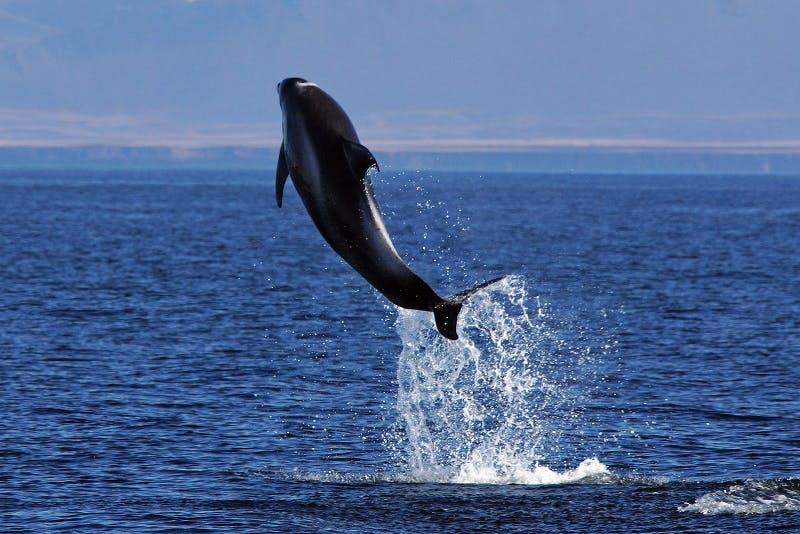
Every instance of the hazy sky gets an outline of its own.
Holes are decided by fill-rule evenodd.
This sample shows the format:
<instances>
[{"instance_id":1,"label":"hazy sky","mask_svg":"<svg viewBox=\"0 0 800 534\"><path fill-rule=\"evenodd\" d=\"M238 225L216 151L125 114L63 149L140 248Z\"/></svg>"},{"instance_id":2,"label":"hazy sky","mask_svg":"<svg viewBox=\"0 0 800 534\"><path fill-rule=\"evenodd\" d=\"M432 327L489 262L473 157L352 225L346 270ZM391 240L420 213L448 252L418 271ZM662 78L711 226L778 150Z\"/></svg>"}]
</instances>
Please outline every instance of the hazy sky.
<instances>
[{"instance_id":1,"label":"hazy sky","mask_svg":"<svg viewBox=\"0 0 800 534\"><path fill-rule=\"evenodd\" d=\"M286 76L301 76L320 84L347 109L364 143L374 147L455 146L493 147L567 144L657 146L800 147L800 0L674 0L440 1L382 0L348 1L161 0L0 0L0 144L69 145L88 143L275 146L280 140L280 114L274 85Z\"/></svg>"}]
</instances>

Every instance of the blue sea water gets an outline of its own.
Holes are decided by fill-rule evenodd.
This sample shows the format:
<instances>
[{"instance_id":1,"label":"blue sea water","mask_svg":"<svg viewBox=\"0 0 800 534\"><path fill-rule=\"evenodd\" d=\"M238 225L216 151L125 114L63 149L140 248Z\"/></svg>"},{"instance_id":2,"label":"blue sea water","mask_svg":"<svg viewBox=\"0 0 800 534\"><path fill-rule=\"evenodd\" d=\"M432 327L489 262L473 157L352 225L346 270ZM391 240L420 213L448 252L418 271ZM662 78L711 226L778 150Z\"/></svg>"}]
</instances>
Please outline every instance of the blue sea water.
<instances>
[{"instance_id":1,"label":"blue sea water","mask_svg":"<svg viewBox=\"0 0 800 534\"><path fill-rule=\"evenodd\" d=\"M512 276L471 298L461 315L461 340L453 343L438 337L429 314L395 309L340 260L318 235L295 193L287 188L283 209L275 207L272 174L259 172L0 170L0 524L1 531L468 532L759 532L800 529L800 176L480 174L385 171L374 176L376 193L394 242L412 267L445 295L506 273Z\"/></svg>"}]
</instances>

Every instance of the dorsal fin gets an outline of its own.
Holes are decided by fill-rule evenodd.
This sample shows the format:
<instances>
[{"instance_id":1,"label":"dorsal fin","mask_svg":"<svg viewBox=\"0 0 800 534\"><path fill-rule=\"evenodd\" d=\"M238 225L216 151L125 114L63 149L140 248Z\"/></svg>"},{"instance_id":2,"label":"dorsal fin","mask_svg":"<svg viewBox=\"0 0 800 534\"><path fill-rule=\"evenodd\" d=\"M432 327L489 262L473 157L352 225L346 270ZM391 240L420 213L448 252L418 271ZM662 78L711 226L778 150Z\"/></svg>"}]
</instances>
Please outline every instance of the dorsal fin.
<instances>
[{"instance_id":1,"label":"dorsal fin","mask_svg":"<svg viewBox=\"0 0 800 534\"><path fill-rule=\"evenodd\" d=\"M279 209L282 205L283 190L289 173L284 150L284 146L282 142L280 149L276 171L276 176L275 189L277 205L278 205Z\"/></svg>"},{"instance_id":2,"label":"dorsal fin","mask_svg":"<svg viewBox=\"0 0 800 534\"><path fill-rule=\"evenodd\" d=\"M376 170L380 171L377 161L368 149L364 146L358 143L342 138L342 143L345 154L351 169L355 175L361 178L365 176L369 168L374 166Z\"/></svg>"}]
</instances>

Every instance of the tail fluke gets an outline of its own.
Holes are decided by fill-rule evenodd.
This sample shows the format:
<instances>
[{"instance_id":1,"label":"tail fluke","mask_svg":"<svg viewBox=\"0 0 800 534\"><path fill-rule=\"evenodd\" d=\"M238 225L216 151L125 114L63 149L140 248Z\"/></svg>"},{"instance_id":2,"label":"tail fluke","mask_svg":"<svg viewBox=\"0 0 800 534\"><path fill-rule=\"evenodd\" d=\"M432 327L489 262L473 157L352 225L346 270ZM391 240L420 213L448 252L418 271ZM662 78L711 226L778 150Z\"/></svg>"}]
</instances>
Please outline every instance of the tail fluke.
<instances>
[{"instance_id":1,"label":"tail fluke","mask_svg":"<svg viewBox=\"0 0 800 534\"><path fill-rule=\"evenodd\" d=\"M437 328L440 333L445 337L452 340L458 339L457 330L457 319L465 300L478 291L504 279L507 276L502 276L483 283L470 289L451 296L435 307L433 311Z\"/></svg>"},{"instance_id":2,"label":"tail fluke","mask_svg":"<svg viewBox=\"0 0 800 534\"><path fill-rule=\"evenodd\" d=\"M459 339L456 331L457 319L463 305L463 299L460 301L452 301L448 299L435 307L433 311L437 328L440 333L445 337L452 340Z\"/></svg>"}]
</instances>

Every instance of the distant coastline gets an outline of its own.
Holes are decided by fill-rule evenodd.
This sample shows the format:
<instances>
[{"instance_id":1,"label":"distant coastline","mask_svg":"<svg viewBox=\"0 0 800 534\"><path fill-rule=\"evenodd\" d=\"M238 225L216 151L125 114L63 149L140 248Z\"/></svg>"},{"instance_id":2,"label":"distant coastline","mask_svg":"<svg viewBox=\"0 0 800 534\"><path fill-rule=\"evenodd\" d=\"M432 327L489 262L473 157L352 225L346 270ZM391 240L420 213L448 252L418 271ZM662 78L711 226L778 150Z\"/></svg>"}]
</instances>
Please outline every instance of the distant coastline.
<instances>
[{"instance_id":1,"label":"distant coastline","mask_svg":"<svg viewBox=\"0 0 800 534\"><path fill-rule=\"evenodd\" d=\"M642 149L576 147L520 151L464 151L374 150L383 170L417 170L473 172L607 173L757 174L800 174L800 153L774 151L735 153L714 150ZM57 168L96 169L189 169L273 170L276 162L277 147L228 146L191 148L88 145L73 147L0 147L0 169L53 169Z\"/></svg>"}]
</instances>

